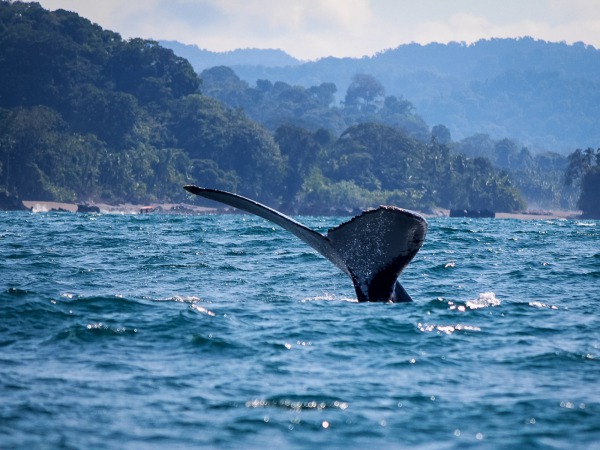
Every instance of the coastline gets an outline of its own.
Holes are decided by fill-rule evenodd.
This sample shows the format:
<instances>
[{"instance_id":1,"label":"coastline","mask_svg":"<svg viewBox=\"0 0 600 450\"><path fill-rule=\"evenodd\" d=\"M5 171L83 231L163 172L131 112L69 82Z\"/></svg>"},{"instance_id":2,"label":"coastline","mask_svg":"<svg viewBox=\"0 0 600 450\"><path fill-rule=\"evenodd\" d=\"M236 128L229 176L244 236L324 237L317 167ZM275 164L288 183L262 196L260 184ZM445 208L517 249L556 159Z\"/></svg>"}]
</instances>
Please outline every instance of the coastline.
<instances>
[{"instance_id":1,"label":"coastline","mask_svg":"<svg viewBox=\"0 0 600 450\"><path fill-rule=\"evenodd\" d=\"M99 203L90 203L85 206L99 207L100 213L109 214L142 214L143 212L150 213L183 214L213 214L219 211L217 208L204 207L182 203L154 203L141 205L128 203L124 204L114 205ZM62 212L76 213L78 209L78 204L61 202L23 200L23 204L34 213L55 211Z\"/></svg>"},{"instance_id":2,"label":"coastline","mask_svg":"<svg viewBox=\"0 0 600 450\"><path fill-rule=\"evenodd\" d=\"M495 219L507 219L530 220L540 220L569 219L579 219L582 213L581 211L573 210L569 211L559 210L525 210L527 211L522 211L510 213L500 212L495 213ZM449 217L450 210L444 209L440 210L438 215L425 215L425 217L437 217L442 216Z\"/></svg>"},{"instance_id":3,"label":"coastline","mask_svg":"<svg viewBox=\"0 0 600 450\"><path fill-rule=\"evenodd\" d=\"M98 203L99 204L90 204L87 206L98 206L100 213L111 214L140 214L145 213L182 214L206 214L229 213L234 211L230 208L217 208L205 207L183 203L154 203L141 205L128 203L125 204L113 205ZM512 213L496 213L496 219L541 220L564 219L578 219L582 213L579 211L543 210L545 211L529 210L525 211ZM27 200L22 203L33 212L47 212L54 211L76 213L78 208L77 204L73 203ZM430 214L422 213L426 218L445 217L449 217L449 210L443 209L438 209L435 214Z\"/></svg>"},{"instance_id":4,"label":"coastline","mask_svg":"<svg viewBox=\"0 0 600 450\"><path fill-rule=\"evenodd\" d=\"M582 213L581 211L565 211L554 210L550 211L527 211L516 213L496 213L496 219L508 219L531 220L573 219L579 219Z\"/></svg>"}]
</instances>

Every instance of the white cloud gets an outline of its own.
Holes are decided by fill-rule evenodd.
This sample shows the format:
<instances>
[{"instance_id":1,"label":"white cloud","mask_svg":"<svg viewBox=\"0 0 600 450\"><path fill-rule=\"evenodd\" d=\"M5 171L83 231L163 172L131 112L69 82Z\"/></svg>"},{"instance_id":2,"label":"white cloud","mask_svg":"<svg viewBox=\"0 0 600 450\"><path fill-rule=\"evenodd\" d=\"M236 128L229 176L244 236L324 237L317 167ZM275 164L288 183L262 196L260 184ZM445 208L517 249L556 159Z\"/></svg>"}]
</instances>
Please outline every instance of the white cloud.
<instances>
[{"instance_id":1,"label":"white cloud","mask_svg":"<svg viewBox=\"0 0 600 450\"><path fill-rule=\"evenodd\" d=\"M220 51L251 47L266 48L280 48L297 57L304 59L313 59L324 56L361 56L409 42L419 43L458 41L472 42L482 38L530 36L551 41L585 42L600 48L600 9L596 0L508 0L501 1L481 0L220 0L116 0L91 1L71 0L39 0L42 6L51 9L61 8L75 11L106 28L119 32L125 37L136 37L177 40L212 50Z\"/></svg>"},{"instance_id":2,"label":"white cloud","mask_svg":"<svg viewBox=\"0 0 600 450\"><path fill-rule=\"evenodd\" d=\"M361 33L375 24L375 19L366 0L294 1L276 2L265 0L225 0L218 3L221 20L210 27L212 32L207 33L203 30L199 30L194 41L199 46L222 50L232 49L241 47L282 48L300 58L309 59L332 53L340 54L340 42L355 42L357 36L362 38Z\"/></svg>"}]
</instances>

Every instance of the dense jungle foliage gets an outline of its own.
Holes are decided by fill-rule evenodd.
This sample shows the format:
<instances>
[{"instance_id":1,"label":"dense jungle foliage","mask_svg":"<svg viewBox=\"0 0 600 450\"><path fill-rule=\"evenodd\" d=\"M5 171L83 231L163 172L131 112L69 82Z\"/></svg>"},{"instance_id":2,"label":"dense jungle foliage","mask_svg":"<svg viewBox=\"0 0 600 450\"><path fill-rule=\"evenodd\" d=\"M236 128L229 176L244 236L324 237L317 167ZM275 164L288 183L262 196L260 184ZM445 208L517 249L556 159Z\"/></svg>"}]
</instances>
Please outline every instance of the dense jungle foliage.
<instances>
[{"instance_id":1,"label":"dense jungle foliage","mask_svg":"<svg viewBox=\"0 0 600 450\"><path fill-rule=\"evenodd\" d=\"M371 75L355 74L345 94L343 107L334 106L335 84L325 82L311 89L261 79L251 88L229 69L220 66L204 72L201 80L187 61L153 41L139 39L123 40L118 34L108 31L69 11L48 12L35 3L0 1L0 155L0 189L29 200L132 202L181 201L187 198L181 185L191 183L230 190L297 212L339 212L386 203L422 210L434 207L488 209L511 212L525 206L512 178L513 153L529 153L514 144L514 148L488 138L495 151L484 157L469 153L472 142L452 142L448 129L441 124L430 129L411 104L402 97L386 96L384 87ZM527 171L539 171L545 164L553 170L565 170L567 163L551 157L523 166L523 180L533 182ZM545 194L557 201L552 185Z\"/></svg>"},{"instance_id":2,"label":"dense jungle foliage","mask_svg":"<svg viewBox=\"0 0 600 450\"><path fill-rule=\"evenodd\" d=\"M201 81L188 62L152 41L139 39L123 40L118 34L104 30L73 13L62 10L51 12L44 10L39 4L1 1L0 6L0 152L0 182L7 191L26 199L73 201L98 200L113 202L135 202L181 200L185 198L181 185L194 181L242 190L247 194L263 199L274 197L281 183L284 162L277 144L267 131L241 114L198 92Z\"/></svg>"},{"instance_id":3,"label":"dense jungle foliage","mask_svg":"<svg viewBox=\"0 0 600 450\"><path fill-rule=\"evenodd\" d=\"M489 135L480 133L457 142L453 142L449 128L444 125L436 125L431 129L417 113L412 103L405 99L387 95L383 86L375 77L365 74L356 74L347 90L342 104L337 106L334 98L337 88L332 82L306 88L301 86L259 79L253 87L238 77L232 68L218 66L202 71L203 90L206 94L218 99L231 107L244 110L248 116L273 132L284 124L292 124L314 131L324 127L336 134L343 133L350 126L367 123L377 123L393 127L425 145L429 145L433 141L450 149L453 157L462 154L472 158L486 158L497 168L508 173L509 179L533 208L554 208L569 209L575 207L576 189L563 184L563 175L568 163L566 156L547 151L534 153L510 139L493 140ZM479 203L456 198L454 202L437 203L448 207L476 207ZM357 178L365 175L356 173Z\"/></svg>"}]
</instances>

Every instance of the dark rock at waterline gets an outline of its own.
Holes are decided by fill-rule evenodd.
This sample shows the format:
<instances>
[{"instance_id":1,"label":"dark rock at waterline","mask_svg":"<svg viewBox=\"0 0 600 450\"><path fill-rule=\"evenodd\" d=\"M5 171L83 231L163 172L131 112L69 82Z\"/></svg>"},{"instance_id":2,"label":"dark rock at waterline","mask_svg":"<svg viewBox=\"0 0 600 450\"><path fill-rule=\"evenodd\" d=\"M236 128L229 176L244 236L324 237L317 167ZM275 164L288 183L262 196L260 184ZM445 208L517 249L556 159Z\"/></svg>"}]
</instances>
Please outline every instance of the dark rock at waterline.
<instances>
[{"instance_id":1,"label":"dark rock at waterline","mask_svg":"<svg viewBox=\"0 0 600 450\"><path fill-rule=\"evenodd\" d=\"M25 206L21 200L14 196L10 195L5 192L0 192L0 211L30 211L30 209Z\"/></svg>"},{"instance_id":2,"label":"dark rock at waterline","mask_svg":"<svg viewBox=\"0 0 600 450\"><path fill-rule=\"evenodd\" d=\"M76 212L81 213L100 213L100 209L99 207L95 205L85 204L78 204Z\"/></svg>"},{"instance_id":3,"label":"dark rock at waterline","mask_svg":"<svg viewBox=\"0 0 600 450\"><path fill-rule=\"evenodd\" d=\"M450 212L450 217L458 217L481 218L495 218L495 212L484 209L482 210L458 209L451 209Z\"/></svg>"}]
</instances>

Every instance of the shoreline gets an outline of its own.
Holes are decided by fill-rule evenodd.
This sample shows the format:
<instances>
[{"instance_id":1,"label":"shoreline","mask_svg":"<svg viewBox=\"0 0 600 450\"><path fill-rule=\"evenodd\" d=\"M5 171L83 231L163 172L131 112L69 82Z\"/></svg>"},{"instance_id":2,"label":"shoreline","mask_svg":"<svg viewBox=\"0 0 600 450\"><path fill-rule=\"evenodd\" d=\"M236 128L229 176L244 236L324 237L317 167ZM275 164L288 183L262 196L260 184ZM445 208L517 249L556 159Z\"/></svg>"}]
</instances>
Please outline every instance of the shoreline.
<instances>
[{"instance_id":1,"label":"shoreline","mask_svg":"<svg viewBox=\"0 0 600 450\"><path fill-rule=\"evenodd\" d=\"M92 207L97 207L102 214L136 214L152 213L175 214L213 214L218 212L217 208L204 207L183 203L153 203L140 205L128 203L124 204L114 205L99 203L86 203L85 206ZM47 212L62 212L77 213L78 208L78 204L61 202L24 200L22 203L34 213Z\"/></svg>"},{"instance_id":2,"label":"shoreline","mask_svg":"<svg viewBox=\"0 0 600 450\"><path fill-rule=\"evenodd\" d=\"M582 213L581 211L524 211L526 212L512 213L496 213L496 219L508 219L531 220L551 220L555 219L574 220L579 219Z\"/></svg>"},{"instance_id":3,"label":"shoreline","mask_svg":"<svg viewBox=\"0 0 600 450\"><path fill-rule=\"evenodd\" d=\"M153 203L141 205L128 203L124 204L114 205L104 204L100 203L96 204L92 203L86 205L98 207L101 213L110 214L138 214L151 213L174 214L208 214L231 213L235 211L230 208L205 207L184 203ZM531 210L512 213L496 213L496 219L541 220L564 219L579 219L581 215L581 211L544 210L543 211ZM26 200L22 203L33 212L48 212L52 211L76 213L79 206L74 203L43 201ZM438 209L436 214L420 213L427 218L444 217L449 217L449 210L443 209Z\"/></svg>"},{"instance_id":4,"label":"shoreline","mask_svg":"<svg viewBox=\"0 0 600 450\"><path fill-rule=\"evenodd\" d=\"M512 212L514 213L496 212L495 215L495 219L507 219L530 220L536 220L575 219L579 219L582 213L581 211L573 210L569 211L559 210L524 210L526 211ZM439 210L442 215L424 215L427 217L449 217L450 210L444 209Z\"/></svg>"}]
</instances>

